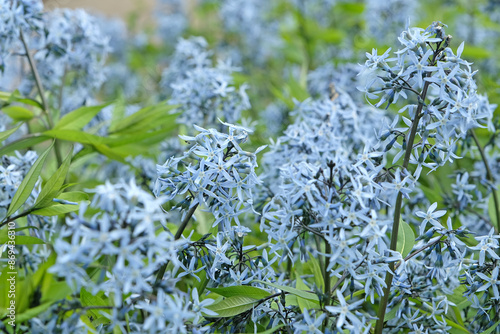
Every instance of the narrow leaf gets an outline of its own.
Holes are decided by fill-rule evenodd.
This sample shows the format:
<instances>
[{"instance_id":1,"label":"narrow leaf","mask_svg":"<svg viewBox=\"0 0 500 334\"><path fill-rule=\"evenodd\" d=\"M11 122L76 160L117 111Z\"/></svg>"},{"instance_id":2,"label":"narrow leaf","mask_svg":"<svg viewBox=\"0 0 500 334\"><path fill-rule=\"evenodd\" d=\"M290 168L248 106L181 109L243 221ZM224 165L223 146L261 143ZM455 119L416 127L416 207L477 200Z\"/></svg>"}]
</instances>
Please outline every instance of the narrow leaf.
<instances>
[{"instance_id":1,"label":"narrow leaf","mask_svg":"<svg viewBox=\"0 0 500 334\"><path fill-rule=\"evenodd\" d=\"M244 296L256 299L262 299L270 296L271 294L268 292L259 288L250 286L229 286L231 287L217 288L206 288L210 291L225 297Z\"/></svg>"},{"instance_id":2,"label":"narrow leaf","mask_svg":"<svg viewBox=\"0 0 500 334\"><path fill-rule=\"evenodd\" d=\"M0 148L0 156L5 155L6 155L17 150L21 150L35 145L50 139L50 137L40 135L36 135L26 138L22 138L14 141Z\"/></svg>"},{"instance_id":3,"label":"narrow leaf","mask_svg":"<svg viewBox=\"0 0 500 334\"><path fill-rule=\"evenodd\" d=\"M11 129L1 132L0 133L0 142L4 141L6 139L15 132L19 129L22 124L19 124L19 125Z\"/></svg>"},{"instance_id":4,"label":"narrow leaf","mask_svg":"<svg viewBox=\"0 0 500 334\"><path fill-rule=\"evenodd\" d=\"M251 309L255 306L258 300L253 298L242 296L234 296L225 299L215 304L208 306L207 309L211 310L217 313L219 317L230 317L235 316Z\"/></svg>"},{"instance_id":5,"label":"narrow leaf","mask_svg":"<svg viewBox=\"0 0 500 334\"><path fill-rule=\"evenodd\" d=\"M497 328L498 327L500 326L500 321L497 322L492 326L483 332L481 333L484 334L490 334L494 332Z\"/></svg>"},{"instance_id":6,"label":"narrow leaf","mask_svg":"<svg viewBox=\"0 0 500 334\"><path fill-rule=\"evenodd\" d=\"M14 196L10 205L6 216L10 216L18 210L26 201L30 195L39 177L45 161L48 155L52 148L53 142L52 145L45 151L41 154L30 169L26 176L21 183Z\"/></svg>"},{"instance_id":7,"label":"narrow leaf","mask_svg":"<svg viewBox=\"0 0 500 334\"><path fill-rule=\"evenodd\" d=\"M42 240L38 238L30 236L20 235L16 235L15 238L15 244L18 245L31 245L40 244L44 244L46 243ZM5 244L10 240L8 236L0 236L0 245L4 245Z\"/></svg>"},{"instance_id":8,"label":"narrow leaf","mask_svg":"<svg viewBox=\"0 0 500 334\"><path fill-rule=\"evenodd\" d=\"M59 193L68 173L70 165L72 153L72 148L69 153L61 165L57 170L49 179L42 188L42 189L35 203L34 208L41 208L45 207L51 203L53 198Z\"/></svg>"},{"instance_id":9,"label":"narrow leaf","mask_svg":"<svg viewBox=\"0 0 500 334\"><path fill-rule=\"evenodd\" d=\"M9 106L2 108L2 112L3 112L15 121L23 121L32 119L34 117L34 113L30 110L26 108L20 106L14 105L9 105Z\"/></svg>"},{"instance_id":10,"label":"narrow leaf","mask_svg":"<svg viewBox=\"0 0 500 334\"><path fill-rule=\"evenodd\" d=\"M319 303L319 300L317 295L311 292L300 290L295 288L289 287L267 282L257 280L255 281L266 285L271 286L283 291L290 293L299 297Z\"/></svg>"},{"instance_id":11,"label":"narrow leaf","mask_svg":"<svg viewBox=\"0 0 500 334\"><path fill-rule=\"evenodd\" d=\"M65 214L70 212L74 212L78 210L80 206L78 205L77 205L55 204L57 205L53 205L33 211L31 214L42 216L53 216Z\"/></svg>"},{"instance_id":12,"label":"narrow leaf","mask_svg":"<svg viewBox=\"0 0 500 334\"><path fill-rule=\"evenodd\" d=\"M318 305L310 300L298 297L297 300L299 307L303 313L305 309L306 309L310 310L318 307ZM301 290L308 289L307 285L306 285L298 274L296 276L296 288Z\"/></svg>"},{"instance_id":13,"label":"narrow leaf","mask_svg":"<svg viewBox=\"0 0 500 334\"><path fill-rule=\"evenodd\" d=\"M92 120L102 109L109 104L104 105L86 107L88 106L82 107L72 111L61 118L53 128L56 129L80 130Z\"/></svg>"},{"instance_id":14,"label":"narrow leaf","mask_svg":"<svg viewBox=\"0 0 500 334\"><path fill-rule=\"evenodd\" d=\"M62 193L57 196L58 199L64 200L72 202L76 202L85 201L89 200L89 196L87 193L79 191L74 191L72 192L66 192Z\"/></svg>"}]
</instances>

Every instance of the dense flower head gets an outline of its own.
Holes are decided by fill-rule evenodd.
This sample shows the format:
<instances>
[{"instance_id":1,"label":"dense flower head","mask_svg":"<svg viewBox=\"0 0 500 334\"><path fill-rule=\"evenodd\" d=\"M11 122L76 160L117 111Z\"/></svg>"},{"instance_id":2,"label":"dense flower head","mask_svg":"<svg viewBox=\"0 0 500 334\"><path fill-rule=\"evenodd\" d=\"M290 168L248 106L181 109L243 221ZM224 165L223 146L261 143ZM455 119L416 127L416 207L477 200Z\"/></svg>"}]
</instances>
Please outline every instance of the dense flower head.
<instances>
[{"instance_id":1,"label":"dense flower head","mask_svg":"<svg viewBox=\"0 0 500 334\"><path fill-rule=\"evenodd\" d=\"M170 104L179 105L179 109L183 113L178 117L177 122L185 124L191 127L194 123L209 127L218 125L218 118L230 123L234 123L240 120L241 112L250 108L250 103L246 93L247 85L236 87L233 82L232 73L240 70L232 66L230 61L225 62L219 61L215 67L212 63L211 54L207 49L207 43L202 37L193 37L188 40L180 39L177 45L169 66L163 73L162 84L165 90L171 92Z\"/></svg>"},{"instance_id":2,"label":"dense flower head","mask_svg":"<svg viewBox=\"0 0 500 334\"><path fill-rule=\"evenodd\" d=\"M75 109L83 104L95 90L99 88L106 78L105 73L102 69L109 49L108 39L101 31L95 18L82 10L57 9L44 15L45 32L44 41L44 48L37 53L35 58L38 62L42 79L48 90L54 91L64 84L68 76L74 76L71 85L63 87L62 93L66 96L67 105L60 107L67 111Z\"/></svg>"},{"instance_id":3,"label":"dense flower head","mask_svg":"<svg viewBox=\"0 0 500 334\"><path fill-rule=\"evenodd\" d=\"M449 161L451 162L459 157L455 154L457 141L466 137L468 130L479 127L493 128L491 121L495 105L490 105L485 97L477 94L477 86L473 77L475 73L471 68L471 64L460 58L464 48L463 42L455 54L450 47L451 36L447 36L442 25L437 22L426 29L416 28L407 28L399 37L402 48L394 53L396 57L390 58L390 49L380 56L375 49L371 54L367 54L367 59L364 66L363 74L371 77L362 91L366 92L368 98L377 98L382 95L376 106L396 104L399 99L408 99L408 103L401 109L400 113L408 111L410 118L402 118L406 125L405 129L409 129L412 118L419 117L417 135L422 139L412 147L411 164L418 165L414 175L418 179L423 165L433 170ZM394 162L401 158L405 149L406 141L401 146L397 142L399 130L388 129L381 137L388 148L397 147L400 151L395 155Z\"/></svg>"},{"instance_id":4,"label":"dense flower head","mask_svg":"<svg viewBox=\"0 0 500 334\"><path fill-rule=\"evenodd\" d=\"M0 3L0 20L2 23L0 26L0 70L3 74L5 67L5 61L19 44L19 37L21 28L24 32L35 31L40 31L42 27L42 20L43 2L40 0L2 0Z\"/></svg>"},{"instance_id":5,"label":"dense flower head","mask_svg":"<svg viewBox=\"0 0 500 334\"><path fill-rule=\"evenodd\" d=\"M95 293L101 290L114 292L116 306L123 302L122 295L152 291L153 274L164 261L176 261L175 247L180 243L175 243L172 234L160 227L166 223L166 214L161 207L163 200L143 190L132 181L127 183L123 181L115 184L107 183L92 190L94 197L89 207L83 204L78 215L67 219L66 222L54 244L57 260L51 271L64 278L70 287L74 289L85 288ZM90 280L87 272L81 266L90 266L96 258L106 257L114 259L111 265L100 269L100 279L95 282Z\"/></svg>"},{"instance_id":6,"label":"dense flower head","mask_svg":"<svg viewBox=\"0 0 500 334\"><path fill-rule=\"evenodd\" d=\"M222 133L212 129L206 129L196 126L195 127L200 133L194 137L188 136L179 136L184 140L194 145L183 156L170 158L162 165L158 165L158 177L155 187L156 196L165 195L170 201L179 196L186 197L177 207L184 212L198 205L205 205L215 216L214 226L220 223L225 229L229 229L233 221L239 226L238 216L242 213L252 209L253 201L252 188L260 182L255 173L257 165L256 154L264 148L260 148L254 153L244 151L239 145L248 140L248 135L251 131L245 128L226 123L221 123L229 128L228 133Z\"/></svg>"}]
</instances>

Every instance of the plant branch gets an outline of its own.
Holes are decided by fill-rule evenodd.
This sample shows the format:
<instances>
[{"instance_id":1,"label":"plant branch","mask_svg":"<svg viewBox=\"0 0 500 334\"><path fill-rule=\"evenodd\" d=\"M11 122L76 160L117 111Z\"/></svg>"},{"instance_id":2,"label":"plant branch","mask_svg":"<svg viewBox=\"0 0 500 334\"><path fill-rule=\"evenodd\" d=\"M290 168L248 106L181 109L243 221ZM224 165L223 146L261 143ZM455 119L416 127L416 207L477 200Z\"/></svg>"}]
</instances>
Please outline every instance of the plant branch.
<instances>
[{"instance_id":1,"label":"plant branch","mask_svg":"<svg viewBox=\"0 0 500 334\"><path fill-rule=\"evenodd\" d=\"M186 216L182 222L174 237L174 240L179 240L182 235L182 234L185 229L198 206L198 204L196 204L187 212ZM169 262L167 261L159 270L157 274L155 283L158 284L162 280Z\"/></svg>"},{"instance_id":2,"label":"plant branch","mask_svg":"<svg viewBox=\"0 0 500 334\"><path fill-rule=\"evenodd\" d=\"M429 248L440 242L445 235L442 235L435 240L423 246L412 253L406 256L404 259L405 262L417 255L428 248ZM395 267L396 270L401 264L401 262L399 262Z\"/></svg>"},{"instance_id":3,"label":"plant branch","mask_svg":"<svg viewBox=\"0 0 500 334\"><path fill-rule=\"evenodd\" d=\"M335 292L336 290L343 282L349 275L349 271L346 269L340 279L336 282L331 291L331 299L335 298ZM353 269L354 271L357 270L365 261L365 259L364 259Z\"/></svg>"},{"instance_id":4,"label":"plant branch","mask_svg":"<svg viewBox=\"0 0 500 334\"><path fill-rule=\"evenodd\" d=\"M495 183L491 170L488 163L486 155L483 148L480 144L479 140L474 130L471 129L470 132L475 143L479 151L485 167L487 179L493 184ZM493 189L492 193L495 207L495 210L497 225L496 227L497 231L500 231L500 208L498 196L496 189Z\"/></svg>"},{"instance_id":5,"label":"plant branch","mask_svg":"<svg viewBox=\"0 0 500 334\"><path fill-rule=\"evenodd\" d=\"M22 29L20 29L19 36L24 48L27 59L32 73L34 77L36 86L42 102L43 112L45 114L50 130L54 127L53 121L49 112L49 106L45 96L45 93L41 81L39 73L36 66L33 58L31 54L23 33ZM55 151L56 157L58 164L58 166L62 165L62 158L57 140L55 146Z\"/></svg>"},{"instance_id":6,"label":"plant branch","mask_svg":"<svg viewBox=\"0 0 500 334\"><path fill-rule=\"evenodd\" d=\"M29 214L36 210L33 208L31 208L13 217L9 217L4 221L1 223L0 224L0 228L6 225L11 222L28 215Z\"/></svg>"},{"instance_id":7,"label":"plant branch","mask_svg":"<svg viewBox=\"0 0 500 334\"><path fill-rule=\"evenodd\" d=\"M405 171L408 167L419 122L424 103L430 83L430 82L426 80L420 97L420 101L416 110L407 142L407 146L402 167ZM375 329L375 334L382 334L384 323L385 314L393 278L393 274L395 267L394 263L390 263L389 266L390 270L387 272L385 280L386 285L379 308L377 316L378 316ZM400 219L401 219L402 194L400 191L397 196L395 207L393 225L391 235L390 250L396 250Z\"/></svg>"}]
</instances>

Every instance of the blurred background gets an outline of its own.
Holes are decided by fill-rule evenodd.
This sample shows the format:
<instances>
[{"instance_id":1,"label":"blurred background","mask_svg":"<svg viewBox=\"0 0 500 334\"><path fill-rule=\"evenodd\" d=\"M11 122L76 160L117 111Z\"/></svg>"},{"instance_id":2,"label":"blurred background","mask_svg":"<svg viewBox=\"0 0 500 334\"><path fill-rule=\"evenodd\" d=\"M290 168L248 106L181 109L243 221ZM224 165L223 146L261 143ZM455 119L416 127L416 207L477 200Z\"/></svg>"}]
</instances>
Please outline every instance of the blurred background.
<instances>
[{"instance_id":1,"label":"blurred background","mask_svg":"<svg viewBox=\"0 0 500 334\"><path fill-rule=\"evenodd\" d=\"M81 0L44 0L45 8L49 10L56 7L75 8L82 8L93 11L97 11L107 15L114 16L125 17L134 11L141 11L145 13L152 10L155 0Z\"/></svg>"}]
</instances>

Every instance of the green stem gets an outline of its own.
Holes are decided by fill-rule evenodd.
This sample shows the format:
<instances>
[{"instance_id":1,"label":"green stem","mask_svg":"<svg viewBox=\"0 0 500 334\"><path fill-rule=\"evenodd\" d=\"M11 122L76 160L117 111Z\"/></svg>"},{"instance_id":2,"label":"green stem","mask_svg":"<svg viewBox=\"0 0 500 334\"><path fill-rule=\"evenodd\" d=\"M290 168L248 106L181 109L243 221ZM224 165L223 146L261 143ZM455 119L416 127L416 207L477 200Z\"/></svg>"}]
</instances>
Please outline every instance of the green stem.
<instances>
[{"instance_id":1,"label":"green stem","mask_svg":"<svg viewBox=\"0 0 500 334\"><path fill-rule=\"evenodd\" d=\"M25 211L13 217L9 217L4 221L1 223L0 224L0 228L6 225L10 222L14 221L25 216L36 210L33 208L32 208Z\"/></svg>"},{"instance_id":2,"label":"green stem","mask_svg":"<svg viewBox=\"0 0 500 334\"><path fill-rule=\"evenodd\" d=\"M485 167L487 179L493 184L495 184L495 181L492 174L491 170L487 161L487 158L483 148L480 144L479 140L474 130L470 130L472 137L476 144L479 151ZM500 231L500 208L498 196L496 189L495 190L494 188L492 193L495 207L495 211L497 224L497 231Z\"/></svg>"},{"instance_id":3,"label":"green stem","mask_svg":"<svg viewBox=\"0 0 500 334\"><path fill-rule=\"evenodd\" d=\"M179 240L182 235L183 232L187 226L191 218L196 210L198 206L198 204L196 204L187 212L186 216L182 222L174 237L174 240ZM156 284L158 284L162 280L169 262L167 261L159 270L156 277Z\"/></svg>"},{"instance_id":4,"label":"green stem","mask_svg":"<svg viewBox=\"0 0 500 334\"><path fill-rule=\"evenodd\" d=\"M53 121L50 115L49 110L49 106L45 96L45 94L38 71L33 58L31 54L23 33L21 28L19 36L24 48L27 59L32 73L34 77L36 86L42 102L43 112L45 114L50 130L54 127ZM58 164L58 166L62 165L62 158L58 141L56 141L55 146L55 151L56 157Z\"/></svg>"},{"instance_id":5,"label":"green stem","mask_svg":"<svg viewBox=\"0 0 500 334\"><path fill-rule=\"evenodd\" d=\"M332 250L331 247L330 243L327 241L325 241L325 260L323 273L324 277L324 290L326 294L327 298L326 297L325 305L330 305L329 290L330 292L331 285L331 281L330 276L328 272L328 267L330 263L330 255Z\"/></svg>"},{"instance_id":6,"label":"green stem","mask_svg":"<svg viewBox=\"0 0 500 334\"><path fill-rule=\"evenodd\" d=\"M412 124L408 140L402 167L405 171L408 167L417 130L420 118L420 115L422 111L430 82L426 81L420 96L420 100ZM384 320L389 296L393 278L393 274L395 267L394 262L389 264L390 271L386 275L385 281L386 285L384 289L384 294L381 301L378 312L378 318L375 329L375 334L382 334L384 326ZM396 250L399 227L399 223L401 218L402 196L400 191L397 196L395 207L393 225L391 235L390 250L395 251Z\"/></svg>"}]
</instances>

